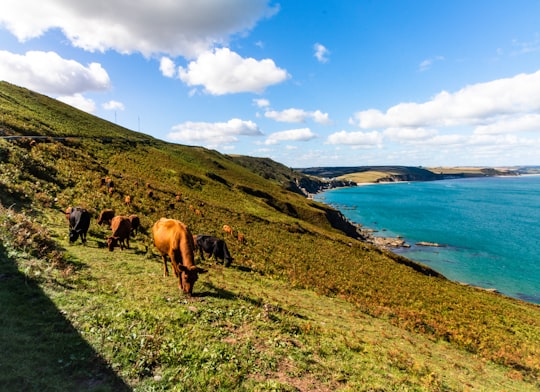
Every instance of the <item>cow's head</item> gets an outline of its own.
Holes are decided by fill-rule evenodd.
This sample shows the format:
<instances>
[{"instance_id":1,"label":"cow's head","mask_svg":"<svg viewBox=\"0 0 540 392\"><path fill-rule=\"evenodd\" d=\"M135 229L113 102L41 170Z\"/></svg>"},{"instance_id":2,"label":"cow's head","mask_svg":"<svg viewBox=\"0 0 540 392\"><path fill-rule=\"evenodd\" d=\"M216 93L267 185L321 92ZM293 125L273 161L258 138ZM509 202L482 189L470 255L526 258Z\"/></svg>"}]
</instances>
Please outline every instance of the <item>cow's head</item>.
<instances>
[{"instance_id":1,"label":"cow's head","mask_svg":"<svg viewBox=\"0 0 540 392\"><path fill-rule=\"evenodd\" d=\"M113 251L116 246L117 248L118 244L118 238L116 237L110 236L109 238L108 236L107 242L109 251Z\"/></svg>"},{"instance_id":2,"label":"cow's head","mask_svg":"<svg viewBox=\"0 0 540 392\"><path fill-rule=\"evenodd\" d=\"M69 242L72 243L78 240L79 234L74 230L70 230L69 235Z\"/></svg>"},{"instance_id":3,"label":"cow's head","mask_svg":"<svg viewBox=\"0 0 540 392\"><path fill-rule=\"evenodd\" d=\"M207 273L207 270L200 268L196 266L189 266L189 267L180 264L179 268L181 272L179 280L180 280L181 287L184 293L190 296L192 295L193 288L195 283L198 279L198 273Z\"/></svg>"}]
</instances>

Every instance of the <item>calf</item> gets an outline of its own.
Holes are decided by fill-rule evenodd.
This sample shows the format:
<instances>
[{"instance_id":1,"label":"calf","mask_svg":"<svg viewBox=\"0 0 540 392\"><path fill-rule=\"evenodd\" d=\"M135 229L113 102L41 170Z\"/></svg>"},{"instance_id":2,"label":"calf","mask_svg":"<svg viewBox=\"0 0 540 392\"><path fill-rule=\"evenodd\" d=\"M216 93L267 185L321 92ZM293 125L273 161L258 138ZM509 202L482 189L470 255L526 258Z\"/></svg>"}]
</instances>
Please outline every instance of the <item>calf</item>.
<instances>
[{"instance_id":1,"label":"calf","mask_svg":"<svg viewBox=\"0 0 540 392\"><path fill-rule=\"evenodd\" d=\"M109 251L113 251L116 246L120 246L121 251L125 247L129 249L129 239L131 232L131 223L129 218L125 216L115 216L112 220L111 225L112 235L108 237L107 242Z\"/></svg>"},{"instance_id":2,"label":"calf","mask_svg":"<svg viewBox=\"0 0 540 392\"><path fill-rule=\"evenodd\" d=\"M207 253L211 257L212 257L216 260L220 260L224 263L225 267L230 266L233 260L229 252L226 244L224 240L219 238L207 235L196 235L195 240L196 248L198 248L201 259L204 260L203 252Z\"/></svg>"}]
</instances>

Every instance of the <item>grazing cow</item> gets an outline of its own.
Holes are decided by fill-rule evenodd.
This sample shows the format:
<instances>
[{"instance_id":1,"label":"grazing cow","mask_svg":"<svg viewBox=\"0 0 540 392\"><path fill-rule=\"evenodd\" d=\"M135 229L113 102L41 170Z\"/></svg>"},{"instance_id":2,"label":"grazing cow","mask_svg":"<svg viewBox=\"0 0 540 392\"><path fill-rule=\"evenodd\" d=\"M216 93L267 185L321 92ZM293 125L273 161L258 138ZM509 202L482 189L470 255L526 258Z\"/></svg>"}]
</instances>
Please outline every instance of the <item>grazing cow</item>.
<instances>
[{"instance_id":1,"label":"grazing cow","mask_svg":"<svg viewBox=\"0 0 540 392\"><path fill-rule=\"evenodd\" d=\"M97 222L99 226L100 224L101 226L104 222L105 223L110 226L111 222L115 215L115 210L111 209L105 209L100 212L100 214Z\"/></svg>"},{"instance_id":2,"label":"grazing cow","mask_svg":"<svg viewBox=\"0 0 540 392\"><path fill-rule=\"evenodd\" d=\"M131 226L130 219L125 216L115 216L111 222L112 235L108 237L107 242L109 251L113 251L116 246L120 246L121 251L125 247L129 249L129 239L131 231Z\"/></svg>"},{"instance_id":3,"label":"grazing cow","mask_svg":"<svg viewBox=\"0 0 540 392\"><path fill-rule=\"evenodd\" d=\"M69 236L69 242L73 243L78 239L79 235L83 244L86 244L86 238L87 232L89 228L90 222L90 216L89 212L85 209L81 207L76 207L72 208L68 208L66 211L66 217L69 209L69 229L70 227Z\"/></svg>"},{"instance_id":4,"label":"grazing cow","mask_svg":"<svg viewBox=\"0 0 540 392\"><path fill-rule=\"evenodd\" d=\"M131 234L134 238L136 233L137 235L140 225L140 218L136 215L131 215L127 218L129 218L131 226Z\"/></svg>"},{"instance_id":5,"label":"grazing cow","mask_svg":"<svg viewBox=\"0 0 540 392\"><path fill-rule=\"evenodd\" d=\"M230 225L225 224L224 226L223 224L223 231L226 233L232 235L230 236L234 236L233 231L233 230Z\"/></svg>"},{"instance_id":6,"label":"grazing cow","mask_svg":"<svg viewBox=\"0 0 540 392\"><path fill-rule=\"evenodd\" d=\"M238 241L242 244L244 244L246 242L245 235L243 233L239 232L238 231L237 237Z\"/></svg>"},{"instance_id":7,"label":"grazing cow","mask_svg":"<svg viewBox=\"0 0 540 392\"><path fill-rule=\"evenodd\" d=\"M196 248L198 248L201 259L204 260L203 252L208 254L208 255L216 260L220 260L224 263L225 267L230 266L233 260L229 252L226 244L224 240L219 238L207 235L196 235L195 240Z\"/></svg>"},{"instance_id":8,"label":"grazing cow","mask_svg":"<svg viewBox=\"0 0 540 392\"><path fill-rule=\"evenodd\" d=\"M194 256L194 244L193 237L188 228L184 223L174 219L161 218L152 226L152 233L155 245L162 257L164 268L164 277L169 275L167 264L167 255L170 259L174 274L178 279L178 286L185 294L192 295L194 285L198 278L198 274L208 272L196 266Z\"/></svg>"},{"instance_id":9,"label":"grazing cow","mask_svg":"<svg viewBox=\"0 0 540 392\"><path fill-rule=\"evenodd\" d=\"M105 180L105 185L107 189L114 188L114 184L113 180L109 177L106 177Z\"/></svg>"},{"instance_id":10,"label":"grazing cow","mask_svg":"<svg viewBox=\"0 0 540 392\"><path fill-rule=\"evenodd\" d=\"M130 205L131 203L131 197L130 195L126 195L124 199L124 201L126 205Z\"/></svg>"}]
</instances>

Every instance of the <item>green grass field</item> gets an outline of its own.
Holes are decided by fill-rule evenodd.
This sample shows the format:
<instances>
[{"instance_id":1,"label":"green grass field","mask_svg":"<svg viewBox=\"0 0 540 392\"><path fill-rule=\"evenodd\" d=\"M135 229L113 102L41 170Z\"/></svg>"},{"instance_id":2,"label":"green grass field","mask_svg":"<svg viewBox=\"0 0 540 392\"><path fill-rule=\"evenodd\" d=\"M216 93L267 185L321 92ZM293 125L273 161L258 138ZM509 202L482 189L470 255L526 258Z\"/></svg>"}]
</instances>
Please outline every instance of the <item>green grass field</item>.
<instances>
[{"instance_id":1,"label":"green grass field","mask_svg":"<svg viewBox=\"0 0 540 392\"><path fill-rule=\"evenodd\" d=\"M428 268L410 268L414 263L344 235L329 222L330 208L286 190L288 181L300 174L270 160L254 160L250 170L250 157L230 157L202 148L168 144L108 123L48 98L5 83L0 83L0 131L7 135L44 135L52 139L0 140L0 296L3 314L0 328L0 389L38 391L114 391L125 390L148 391L360 391L364 390L443 391L487 390L528 391L540 388L540 307L453 282L430 273ZM192 299L181 294L173 277L163 277L161 262L148 234L152 223L163 216L184 220L195 234L203 233L224 237L235 260L231 268L197 258L197 263L210 270L196 283ZM96 224L97 215L102 208L114 208L118 214L139 214L144 230L133 239L129 250L109 252L104 245L111 229ZM74 205L84 205L93 215L87 246L68 243L64 208ZM247 237L243 244L220 231L225 222ZM108 175L115 181L115 191L109 195L100 180ZM124 195L131 195L132 204L124 204ZM174 199L181 192L181 202Z\"/></svg>"}]
</instances>

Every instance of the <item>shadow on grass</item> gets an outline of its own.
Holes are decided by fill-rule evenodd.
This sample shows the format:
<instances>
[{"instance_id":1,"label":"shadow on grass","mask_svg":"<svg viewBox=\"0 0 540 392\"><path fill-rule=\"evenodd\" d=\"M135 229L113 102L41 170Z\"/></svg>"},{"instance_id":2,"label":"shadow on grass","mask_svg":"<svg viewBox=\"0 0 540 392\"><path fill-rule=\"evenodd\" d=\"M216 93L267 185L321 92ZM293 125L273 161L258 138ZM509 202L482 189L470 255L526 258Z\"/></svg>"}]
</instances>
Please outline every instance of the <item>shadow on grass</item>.
<instances>
[{"instance_id":1,"label":"shadow on grass","mask_svg":"<svg viewBox=\"0 0 540 392\"><path fill-rule=\"evenodd\" d=\"M0 390L11 391L130 391L131 389L109 366L85 340L35 282L28 279L18 271L15 260L8 256L4 247L0 243L0 354Z\"/></svg>"}]
</instances>

